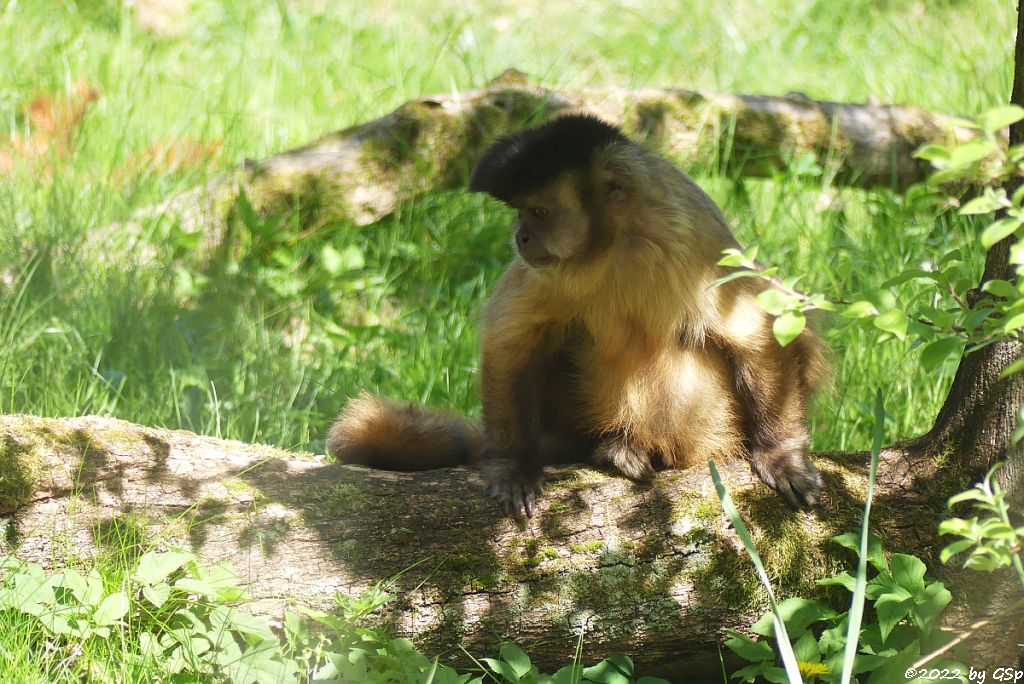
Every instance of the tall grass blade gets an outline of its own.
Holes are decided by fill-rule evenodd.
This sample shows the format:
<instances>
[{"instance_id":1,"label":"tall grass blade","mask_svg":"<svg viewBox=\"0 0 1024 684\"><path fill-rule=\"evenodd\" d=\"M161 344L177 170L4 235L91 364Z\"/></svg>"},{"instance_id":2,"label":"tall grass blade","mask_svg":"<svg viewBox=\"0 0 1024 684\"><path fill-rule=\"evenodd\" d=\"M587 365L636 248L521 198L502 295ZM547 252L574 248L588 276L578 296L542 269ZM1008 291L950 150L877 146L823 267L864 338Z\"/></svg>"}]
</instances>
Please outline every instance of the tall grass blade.
<instances>
[{"instance_id":1,"label":"tall grass blade","mask_svg":"<svg viewBox=\"0 0 1024 684\"><path fill-rule=\"evenodd\" d=\"M863 618L866 583L870 515L876 475L884 428L885 412L882 391L878 389L876 396L872 447L867 491L862 525L856 581L849 614L841 680L841 684L849 684L852 677L859 639L859 632Z\"/></svg>"},{"instance_id":2,"label":"tall grass blade","mask_svg":"<svg viewBox=\"0 0 1024 684\"><path fill-rule=\"evenodd\" d=\"M708 463L717 494L721 502L756 569L759 577L767 592L773 617L774 634L778 644L778 652L781 656L790 684L799 684L803 682L786 628L778 609L775 597L770 581L748 531L728 493L713 461L709 458Z\"/></svg>"}]
</instances>

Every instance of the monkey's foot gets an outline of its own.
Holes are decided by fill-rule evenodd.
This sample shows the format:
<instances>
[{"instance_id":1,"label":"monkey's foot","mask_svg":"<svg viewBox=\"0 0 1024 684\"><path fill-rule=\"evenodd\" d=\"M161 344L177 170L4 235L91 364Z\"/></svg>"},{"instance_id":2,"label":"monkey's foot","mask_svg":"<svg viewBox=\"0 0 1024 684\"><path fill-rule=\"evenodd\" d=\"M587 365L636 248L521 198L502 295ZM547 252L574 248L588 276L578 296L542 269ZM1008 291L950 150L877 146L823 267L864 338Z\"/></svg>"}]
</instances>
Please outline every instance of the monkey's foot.
<instances>
[{"instance_id":1,"label":"monkey's foot","mask_svg":"<svg viewBox=\"0 0 1024 684\"><path fill-rule=\"evenodd\" d=\"M504 515L510 515L520 522L532 517L536 507L536 503L543 490L543 472L530 473L525 471L513 460L500 459L481 463L481 469L489 484L488 493L500 503Z\"/></svg>"},{"instance_id":2,"label":"monkey's foot","mask_svg":"<svg viewBox=\"0 0 1024 684\"><path fill-rule=\"evenodd\" d=\"M650 481L655 474L648 452L632 447L626 440L619 437L605 439L599 443L594 452L593 459L600 463L607 463L627 477L635 481L642 482Z\"/></svg>"},{"instance_id":3,"label":"monkey's foot","mask_svg":"<svg viewBox=\"0 0 1024 684\"><path fill-rule=\"evenodd\" d=\"M823 478L811 461L801 439L799 444L784 444L773 447L759 447L754 449L751 458L752 469L759 479L782 496L792 508L797 509L816 505L823 487Z\"/></svg>"}]
</instances>

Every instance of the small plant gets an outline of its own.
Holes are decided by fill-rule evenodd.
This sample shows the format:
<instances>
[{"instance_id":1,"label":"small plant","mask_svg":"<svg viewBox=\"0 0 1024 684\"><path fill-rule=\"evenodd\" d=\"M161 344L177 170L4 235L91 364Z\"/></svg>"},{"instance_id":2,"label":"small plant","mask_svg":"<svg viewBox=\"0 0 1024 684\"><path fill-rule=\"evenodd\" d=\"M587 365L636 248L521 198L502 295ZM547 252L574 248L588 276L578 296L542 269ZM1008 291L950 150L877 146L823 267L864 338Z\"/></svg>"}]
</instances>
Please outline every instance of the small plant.
<instances>
[{"instance_id":1,"label":"small plant","mask_svg":"<svg viewBox=\"0 0 1024 684\"><path fill-rule=\"evenodd\" d=\"M668 684L667 680L646 676L634 680L634 664L629 657L620 655L612 656L592 666L584 667L581 661L582 639L578 644L576 656L573 663L560 669L551 675L541 673L522 649L512 643L501 646L499 658L483 658L480 664L490 677L503 684ZM482 683L484 678L473 679L473 684Z\"/></svg>"},{"instance_id":2,"label":"small plant","mask_svg":"<svg viewBox=\"0 0 1024 684\"><path fill-rule=\"evenodd\" d=\"M871 536L867 560L875 573L866 583L866 594L873 619L863 622L858 633L857 650L852 669L854 675L868 674L867 683L901 681L904 671L924 654L950 641L954 636L939 626L938 618L952 597L942 582L927 579L924 562L913 556L895 553L887 560L878 538ZM850 616L850 611L838 612L816 601L791 597L778 605L804 682L838 682L843 669ZM752 663L731 675L744 682L753 682L759 676L770 682L788 682L783 669L777 666L775 653L768 642L754 640L737 632L731 632L725 646ZM854 593L857 578L847 572L817 582L826 586L841 586ZM751 627L753 633L768 637L775 636L770 612ZM835 542L856 552L859 546L854 533L834 537ZM945 659L932 666L965 672L967 668L952 659Z\"/></svg>"},{"instance_id":3,"label":"small plant","mask_svg":"<svg viewBox=\"0 0 1024 684\"><path fill-rule=\"evenodd\" d=\"M962 538L947 545L942 551L940 557L943 563L947 563L955 557L966 552L963 567L989 572L1006 567L1013 566L1024 588L1024 566L1021 559L1021 550L1024 545L1024 526L1014 527L1010 520L1006 494L993 477L1003 463L996 463L986 474L983 480L972 488L950 498L948 506L952 507L958 503L972 502L972 508L983 515L969 518L951 518L943 521L939 527L940 534L957 536Z\"/></svg>"},{"instance_id":4,"label":"small plant","mask_svg":"<svg viewBox=\"0 0 1024 684\"><path fill-rule=\"evenodd\" d=\"M4 575L0 590L0 612L5 622L19 621L33 639L30 648L59 653L57 674L77 673L102 681L115 678L114 674L122 669L151 672L169 680L204 678L242 682L289 681L298 673L294 663L284 657L277 637L264 622L232 605L245 596L234 575L225 566L202 567L192 553L174 551L163 553L149 552L143 555L124 585L113 592L95 567L86 576L71 568L48 576L40 565L8 559L2 565Z\"/></svg>"},{"instance_id":5,"label":"small plant","mask_svg":"<svg viewBox=\"0 0 1024 684\"><path fill-rule=\"evenodd\" d=\"M572 663L551 675L541 673L522 649L512 643L503 645L497 658L474 659L478 670L462 673L419 652L410 640L394 638L365 622L393 597L380 584L354 598L337 594L337 611L332 613L307 609L286 613L282 630L276 631L241 607L246 597L234 574L225 566L204 567L190 551L145 552L115 590L96 567L84 575L73 568L49 574L38 564L9 558L0 563L0 633L15 641L0 640L0 653L6 658L11 646L20 651L22 664L48 681L231 682L235 684L273 684L289 682L347 682L401 684L481 684L494 681L511 684L664 684L665 680L649 677L635 678L631 659L617 655L586 668L582 661L582 640Z\"/></svg>"}]
</instances>

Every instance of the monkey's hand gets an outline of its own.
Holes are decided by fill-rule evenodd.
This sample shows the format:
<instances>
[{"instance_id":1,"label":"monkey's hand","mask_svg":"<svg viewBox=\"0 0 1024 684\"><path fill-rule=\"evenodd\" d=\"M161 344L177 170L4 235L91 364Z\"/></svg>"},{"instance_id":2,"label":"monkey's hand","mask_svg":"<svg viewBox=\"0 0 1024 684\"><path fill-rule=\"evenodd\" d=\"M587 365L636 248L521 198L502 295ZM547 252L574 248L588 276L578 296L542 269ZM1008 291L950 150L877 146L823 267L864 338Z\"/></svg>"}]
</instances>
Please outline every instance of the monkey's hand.
<instances>
[{"instance_id":1,"label":"monkey's hand","mask_svg":"<svg viewBox=\"0 0 1024 684\"><path fill-rule=\"evenodd\" d=\"M811 461L804 445L803 440L798 443L785 443L770 447L762 446L753 448L751 456L752 469L759 479L782 496L789 505L795 509L814 506L818 501L823 485L823 479Z\"/></svg>"},{"instance_id":2,"label":"monkey's hand","mask_svg":"<svg viewBox=\"0 0 1024 684\"><path fill-rule=\"evenodd\" d=\"M500 502L504 515L511 515L520 523L533 516L537 500L543 489L543 475L541 470L533 471L524 468L514 459L497 458L484 461L480 466L485 478L488 482L488 494Z\"/></svg>"}]
</instances>

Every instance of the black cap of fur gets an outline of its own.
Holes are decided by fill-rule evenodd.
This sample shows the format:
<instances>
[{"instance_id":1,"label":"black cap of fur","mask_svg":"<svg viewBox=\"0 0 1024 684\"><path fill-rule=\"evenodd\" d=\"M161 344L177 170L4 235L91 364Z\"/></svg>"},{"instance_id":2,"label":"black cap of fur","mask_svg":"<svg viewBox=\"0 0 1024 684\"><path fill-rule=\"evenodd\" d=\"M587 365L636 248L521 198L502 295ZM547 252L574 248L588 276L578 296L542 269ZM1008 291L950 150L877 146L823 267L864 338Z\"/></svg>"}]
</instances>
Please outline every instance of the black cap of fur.
<instances>
[{"instance_id":1,"label":"black cap of fur","mask_svg":"<svg viewBox=\"0 0 1024 684\"><path fill-rule=\"evenodd\" d=\"M628 142L628 138L616 127L590 115L568 115L557 118L542 125L500 139L487 150L472 174L469 187L471 192L485 192L502 201L508 202L521 195L548 185L564 172L585 168L590 164L594 153L616 142Z\"/></svg>"}]
</instances>

